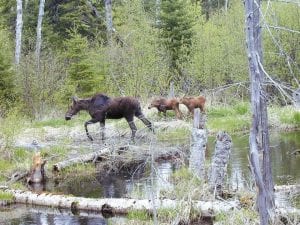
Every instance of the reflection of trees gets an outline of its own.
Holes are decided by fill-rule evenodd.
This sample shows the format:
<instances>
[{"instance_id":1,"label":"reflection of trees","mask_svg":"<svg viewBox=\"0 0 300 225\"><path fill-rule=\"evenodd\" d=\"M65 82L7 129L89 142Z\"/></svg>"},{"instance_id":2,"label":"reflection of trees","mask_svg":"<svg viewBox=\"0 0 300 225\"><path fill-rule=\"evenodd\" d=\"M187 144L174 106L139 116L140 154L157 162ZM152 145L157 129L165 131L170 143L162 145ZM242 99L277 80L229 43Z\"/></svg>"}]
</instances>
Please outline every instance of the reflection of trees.
<instances>
[{"instance_id":1,"label":"reflection of trees","mask_svg":"<svg viewBox=\"0 0 300 225\"><path fill-rule=\"evenodd\" d=\"M275 183L280 184L289 182L291 176L299 180L300 178L300 156L294 156L289 153L296 149L300 149L300 132L277 133L273 132L270 137L271 151L271 157L273 173ZM248 167L248 157L249 139L248 135L241 137L233 136L233 146L230 159L230 163L228 167L228 179L229 183L233 188L245 186L245 182L250 183L251 176L250 171ZM212 155L214 148L214 140L210 139L209 144L209 151L208 155Z\"/></svg>"},{"instance_id":2,"label":"reflection of trees","mask_svg":"<svg viewBox=\"0 0 300 225\"><path fill-rule=\"evenodd\" d=\"M107 225L106 219L104 219L99 213L87 212L79 212L79 215L73 215L69 209L60 209L47 207L31 206L33 207L21 205L17 207L22 210L22 213L19 213L18 217L11 218L8 216L3 224L17 225L21 224L26 225L32 224L37 225L64 225L68 224L73 225Z\"/></svg>"}]
</instances>

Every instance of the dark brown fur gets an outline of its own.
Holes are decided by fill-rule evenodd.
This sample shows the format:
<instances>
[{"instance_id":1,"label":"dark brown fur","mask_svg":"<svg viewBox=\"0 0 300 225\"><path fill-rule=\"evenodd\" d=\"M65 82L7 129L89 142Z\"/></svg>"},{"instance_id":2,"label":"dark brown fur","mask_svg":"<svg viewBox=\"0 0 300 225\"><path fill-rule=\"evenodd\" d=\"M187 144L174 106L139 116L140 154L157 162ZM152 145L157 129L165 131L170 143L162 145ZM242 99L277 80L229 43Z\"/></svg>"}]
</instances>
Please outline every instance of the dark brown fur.
<instances>
[{"instance_id":1,"label":"dark brown fur","mask_svg":"<svg viewBox=\"0 0 300 225\"><path fill-rule=\"evenodd\" d=\"M182 118L182 114L180 110L179 109L179 101L175 98L168 99L164 98L159 98L153 100L148 108L149 109L153 108L153 107L157 108L157 109L160 115L161 112L163 112L165 118L166 116L166 112L167 110L171 110L175 111L176 116L179 120L180 119Z\"/></svg>"},{"instance_id":2,"label":"dark brown fur","mask_svg":"<svg viewBox=\"0 0 300 225\"><path fill-rule=\"evenodd\" d=\"M79 100L73 98L73 103L70 107L65 116L66 121L67 120L71 119L72 116L76 114L81 110L86 110L90 115L93 118L85 123L85 127L86 133L89 139L93 140L88 131L87 125L99 122L100 124L102 140L104 136L105 119L116 119L125 118L127 121L132 132L131 140L134 140L135 134L137 130L133 120L135 116L139 118L147 127L153 131L153 128L151 122L145 118L141 110L140 104L138 100L132 97L121 97L111 98L103 94L97 94L91 98Z\"/></svg>"},{"instance_id":3,"label":"dark brown fur","mask_svg":"<svg viewBox=\"0 0 300 225\"><path fill-rule=\"evenodd\" d=\"M179 100L180 104L184 104L188 109L191 114L193 115L194 113L194 109L196 108L200 108L201 112L205 112L204 108L206 100L204 96L199 96L197 97L184 97Z\"/></svg>"}]
</instances>

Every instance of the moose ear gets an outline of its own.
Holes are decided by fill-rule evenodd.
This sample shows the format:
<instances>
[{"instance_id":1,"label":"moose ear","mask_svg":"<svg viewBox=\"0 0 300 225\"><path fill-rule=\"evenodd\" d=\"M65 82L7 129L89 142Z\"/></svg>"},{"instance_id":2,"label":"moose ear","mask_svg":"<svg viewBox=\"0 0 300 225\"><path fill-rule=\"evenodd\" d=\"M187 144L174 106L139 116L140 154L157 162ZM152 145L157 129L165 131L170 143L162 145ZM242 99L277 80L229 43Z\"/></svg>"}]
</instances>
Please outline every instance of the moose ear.
<instances>
[{"instance_id":1,"label":"moose ear","mask_svg":"<svg viewBox=\"0 0 300 225\"><path fill-rule=\"evenodd\" d=\"M75 103L79 100L78 97L74 96L72 98L73 103Z\"/></svg>"}]
</instances>

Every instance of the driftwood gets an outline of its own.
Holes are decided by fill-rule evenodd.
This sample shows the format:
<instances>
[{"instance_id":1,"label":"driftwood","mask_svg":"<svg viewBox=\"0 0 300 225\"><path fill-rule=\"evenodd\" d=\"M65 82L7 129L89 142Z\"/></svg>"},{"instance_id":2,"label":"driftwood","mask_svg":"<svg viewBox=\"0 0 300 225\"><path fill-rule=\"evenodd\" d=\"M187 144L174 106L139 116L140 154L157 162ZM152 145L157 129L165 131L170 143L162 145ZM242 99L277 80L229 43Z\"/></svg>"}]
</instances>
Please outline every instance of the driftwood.
<instances>
[{"instance_id":1,"label":"driftwood","mask_svg":"<svg viewBox=\"0 0 300 225\"><path fill-rule=\"evenodd\" d=\"M96 211L104 213L113 215L118 214L125 214L132 210L142 210L147 212L152 213L154 208L160 208L175 209L178 207L185 207L189 204L192 204L193 208L202 212L202 213L207 215L213 213L224 212L228 212L239 207L238 202L236 201L212 201L206 202L202 201L184 202L184 203L179 201L167 199L154 199L154 201L147 199L142 199L112 198L96 199L79 197L75 197L60 195L56 195L48 193L37 194L29 191L15 190L10 190L8 189L4 192L11 193L14 197L16 203L30 204L34 205L47 206L58 208L70 209L73 211L83 210L92 211Z\"/></svg>"},{"instance_id":2,"label":"driftwood","mask_svg":"<svg viewBox=\"0 0 300 225\"><path fill-rule=\"evenodd\" d=\"M276 192L282 192L292 194L299 194L300 192L300 184L297 184L293 185L283 185L275 186L274 188Z\"/></svg>"},{"instance_id":3,"label":"driftwood","mask_svg":"<svg viewBox=\"0 0 300 225\"><path fill-rule=\"evenodd\" d=\"M215 151L212 160L211 166L210 183L211 189L216 191L218 195L221 195L227 173L227 166L228 164L231 151L232 144L232 140L231 138L226 132L220 131L217 135L216 140Z\"/></svg>"},{"instance_id":4,"label":"driftwood","mask_svg":"<svg viewBox=\"0 0 300 225\"><path fill-rule=\"evenodd\" d=\"M207 133L205 129L202 128L204 127L203 120L203 114L201 117L200 109L196 108L194 112L194 122L192 130L191 150L189 167L192 172L200 178L204 179L205 177L205 154L207 142Z\"/></svg>"},{"instance_id":5,"label":"driftwood","mask_svg":"<svg viewBox=\"0 0 300 225\"><path fill-rule=\"evenodd\" d=\"M82 155L74 158L59 162L55 164L54 164L52 169L54 172L58 172L65 168L75 164L89 162L95 161L101 157L111 152L112 151L108 148L105 148L101 150L96 152L92 152L88 154Z\"/></svg>"}]
</instances>

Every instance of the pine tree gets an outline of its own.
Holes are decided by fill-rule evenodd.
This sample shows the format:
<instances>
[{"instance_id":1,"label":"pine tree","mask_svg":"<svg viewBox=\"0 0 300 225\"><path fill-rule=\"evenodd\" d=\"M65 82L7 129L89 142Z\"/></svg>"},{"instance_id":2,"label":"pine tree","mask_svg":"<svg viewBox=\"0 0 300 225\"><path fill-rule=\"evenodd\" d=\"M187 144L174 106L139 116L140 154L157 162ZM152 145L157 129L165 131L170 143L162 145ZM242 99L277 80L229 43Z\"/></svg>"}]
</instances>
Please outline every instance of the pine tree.
<instances>
[{"instance_id":1,"label":"pine tree","mask_svg":"<svg viewBox=\"0 0 300 225\"><path fill-rule=\"evenodd\" d=\"M9 44L8 37L4 34L8 32L5 30L0 30L0 50L1 48L0 55L0 113L5 113L13 104L16 100L17 97L14 82L14 73L11 62L12 62L11 50L9 46L7 45Z\"/></svg>"},{"instance_id":2,"label":"pine tree","mask_svg":"<svg viewBox=\"0 0 300 225\"><path fill-rule=\"evenodd\" d=\"M65 56L68 62L69 66L67 70L68 75L67 84L69 93L66 94L70 95L75 93L80 96L90 96L101 89L101 84L104 79L104 75L96 69L96 63L94 57L90 54L89 44L87 38L78 33L77 30L72 30L70 33L71 38L66 41L65 44L66 49Z\"/></svg>"},{"instance_id":3,"label":"pine tree","mask_svg":"<svg viewBox=\"0 0 300 225\"><path fill-rule=\"evenodd\" d=\"M193 18L189 12L188 7L188 0L163 0L161 3L161 23L160 27L162 31L162 35L163 41L167 48L169 52L171 60L171 69L175 70L180 76L181 72L178 66L184 61L189 54L192 42L193 32L192 28L193 24Z\"/></svg>"}]
</instances>

